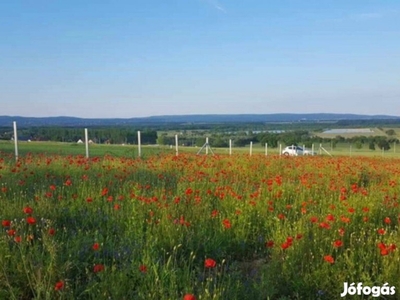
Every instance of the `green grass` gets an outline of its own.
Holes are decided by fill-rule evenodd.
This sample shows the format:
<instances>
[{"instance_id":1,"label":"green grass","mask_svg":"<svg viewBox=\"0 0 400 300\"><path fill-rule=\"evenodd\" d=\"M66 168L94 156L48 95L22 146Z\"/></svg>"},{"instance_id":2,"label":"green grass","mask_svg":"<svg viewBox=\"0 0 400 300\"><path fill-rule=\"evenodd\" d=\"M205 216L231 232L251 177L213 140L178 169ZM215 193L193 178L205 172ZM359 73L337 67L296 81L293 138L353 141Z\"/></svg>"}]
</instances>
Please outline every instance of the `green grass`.
<instances>
[{"instance_id":1,"label":"green grass","mask_svg":"<svg viewBox=\"0 0 400 300\"><path fill-rule=\"evenodd\" d=\"M400 253L393 245L400 246L399 220L400 160L368 157L301 157L288 158L255 154L251 158L247 154L207 156L160 154L142 159L112 156L85 158L82 153L78 156L54 154L26 154L16 163L11 152L0 152L0 230L0 299L182 299L185 294L194 294L199 299L261 299L338 299L345 281L380 286L387 282L399 288L400 268ZM206 259L215 260L216 267L205 268ZM35 224L28 224L28 217L34 217ZM343 245L334 247L338 240ZM61 283L62 289L54 290Z\"/></svg>"},{"instance_id":2,"label":"green grass","mask_svg":"<svg viewBox=\"0 0 400 300\"><path fill-rule=\"evenodd\" d=\"M86 155L85 144L46 142L18 142L18 151L20 156L24 156L29 153L53 154L66 155ZM363 145L362 149L356 149L353 144L350 149L350 144L344 143L338 143L335 148L331 149L331 144L322 144L322 147L328 151L332 156L353 156L400 157L400 145L391 145L391 149L387 151L382 151L377 147L375 151L368 149L368 145ZM138 145L92 144L89 144L89 157L109 155L117 157L125 157L134 158L138 157ZM144 158L155 155L166 154L171 154L175 153L175 146L143 145L141 153ZM14 153L14 143L10 141L0 141L0 151L8 153ZM241 154L250 154L250 145L243 147L232 147L232 155ZM189 147L179 146L179 153L188 153L197 154L201 147ZM257 143L253 143L252 154L265 154L265 147ZM218 148L212 147L212 151L216 154L225 155L229 155L229 148ZM268 155L279 155L279 148L274 148L268 147ZM329 155L319 148L319 144L314 144L314 151L321 155ZM207 153L204 148L201 154ZM282 149L286 146L283 144Z\"/></svg>"}]
</instances>

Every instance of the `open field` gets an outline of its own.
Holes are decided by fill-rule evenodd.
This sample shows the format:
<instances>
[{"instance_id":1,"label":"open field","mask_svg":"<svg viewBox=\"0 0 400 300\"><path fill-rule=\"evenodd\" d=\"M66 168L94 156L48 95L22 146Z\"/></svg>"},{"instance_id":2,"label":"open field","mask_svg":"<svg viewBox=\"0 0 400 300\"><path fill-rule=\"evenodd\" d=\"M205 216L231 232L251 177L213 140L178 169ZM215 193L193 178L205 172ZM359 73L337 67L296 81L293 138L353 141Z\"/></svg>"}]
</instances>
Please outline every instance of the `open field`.
<instances>
[{"instance_id":1,"label":"open field","mask_svg":"<svg viewBox=\"0 0 400 300\"><path fill-rule=\"evenodd\" d=\"M53 154L66 155L85 155L85 144L68 143L46 142L19 142L18 147L19 155L23 156L29 153ZM356 147L347 143L338 143L334 148L329 144L321 144L323 148L327 150L332 156L368 156L400 158L400 145L396 145L392 144L390 150L384 152L378 148L375 150L369 150L368 145L364 145L361 149L354 148ZM139 154L137 145L98 144L97 144L89 144L89 153L90 157L109 155L120 157L136 158ZM164 154L170 154L175 153L175 146L146 145L142 147L142 157ZM0 141L0 151L10 153L14 153L14 143L10 141ZM232 147L232 154L250 154L250 145L244 147ZM200 149L200 147L187 147L179 146L179 153L189 153L196 154ZM265 154L265 148L258 143L253 144L253 154ZM214 154L229 154L229 148L218 148L212 147ZM279 155L279 148L274 148L268 147L268 155ZM319 148L319 144L314 144L314 150L320 155L329 155ZM200 153L205 154L205 149Z\"/></svg>"},{"instance_id":2,"label":"open field","mask_svg":"<svg viewBox=\"0 0 400 300\"><path fill-rule=\"evenodd\" d=\"M248 299L338 299L343 291L343 282L363 282L364 286L382 287L386 283L398 290L400 286L400 236L399 229L400 159L376 157L286 157L243 154L204 156L181 153L177 158L174 154L162 153L141 159L108 155L85 159L83 155L25 154L15 163L12 151L0 152L0 219L2 223L0 235L0 299L195 299ZM373 292L391 300L387 290L378 288Z\"/></svg>"}]
</instances>

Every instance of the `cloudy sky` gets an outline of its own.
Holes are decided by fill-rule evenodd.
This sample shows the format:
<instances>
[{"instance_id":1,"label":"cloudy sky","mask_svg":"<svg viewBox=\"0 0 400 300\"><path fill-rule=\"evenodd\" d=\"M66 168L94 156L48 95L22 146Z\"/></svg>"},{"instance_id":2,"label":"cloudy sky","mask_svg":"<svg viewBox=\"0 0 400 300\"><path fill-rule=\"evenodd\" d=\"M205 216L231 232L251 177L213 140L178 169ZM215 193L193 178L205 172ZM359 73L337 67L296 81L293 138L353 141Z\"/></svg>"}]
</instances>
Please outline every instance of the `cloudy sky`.
<instances>
[{"instance_id":1,"label":"cloudy sky","mask_svg":"<svg viewBox=\"0 0 400 300\"><path fill-rule=\"evenodd\" d=\"M275 1L253 0L81 0L58 1L40 0L14 0L0 2L0 115L40 116L115 117L133 117L178 114L241 113L307 113L320 112L400 115L400 0L375 1L367 0L283 0Z\"/></svg>"}]
</instances>

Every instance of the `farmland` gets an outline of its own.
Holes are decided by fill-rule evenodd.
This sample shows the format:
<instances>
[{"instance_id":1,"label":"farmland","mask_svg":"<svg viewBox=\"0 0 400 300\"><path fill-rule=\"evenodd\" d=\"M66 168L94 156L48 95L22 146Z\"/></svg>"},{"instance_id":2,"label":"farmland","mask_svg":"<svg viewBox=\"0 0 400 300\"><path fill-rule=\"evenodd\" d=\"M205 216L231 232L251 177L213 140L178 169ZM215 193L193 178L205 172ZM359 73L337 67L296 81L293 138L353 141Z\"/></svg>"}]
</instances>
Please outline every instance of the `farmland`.
<instances>
[{"instance_id":1,"label":"farmland","mask_svg":"<svg viewBox=\"0 0 400 300\"><path fill-rule=\"evenodd\" d=\"M214 156L160 153L143 159L109 155L86 158L81 155L39 154L25 154L16 163L11 152L1 152L0 157L0 192L2 229L0 240L0 299L183 299L192 295L199 299L338 299L345 282L361 282L370 286L383 286L386 282L399 289L400 257L397 247L400 243L399 216L400 160L395 158L367 157L308 157L286 158L275 155L218 155Z\"/></svg>"}]
</instances>

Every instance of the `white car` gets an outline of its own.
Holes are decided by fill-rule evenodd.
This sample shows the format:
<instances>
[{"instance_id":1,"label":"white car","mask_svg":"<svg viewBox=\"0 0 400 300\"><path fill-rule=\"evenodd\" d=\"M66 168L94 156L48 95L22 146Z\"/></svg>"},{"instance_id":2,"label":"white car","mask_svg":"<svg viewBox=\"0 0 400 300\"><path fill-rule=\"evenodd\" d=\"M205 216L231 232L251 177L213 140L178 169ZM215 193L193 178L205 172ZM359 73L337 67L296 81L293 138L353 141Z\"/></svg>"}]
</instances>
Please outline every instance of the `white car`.
<instances>
[{"instance_id":1,"label":"white car","mask_svg":"<svg viewBox=\"0 0 400 300\"><path fill-rule=\"evenodd\" d=\"M303 149L302 147L296 146L287 146L282 152L283 155L288 156L293 156L312 155L317 155L315 154L317 153L307 149Z\"/></svg>"}]
</instances>

